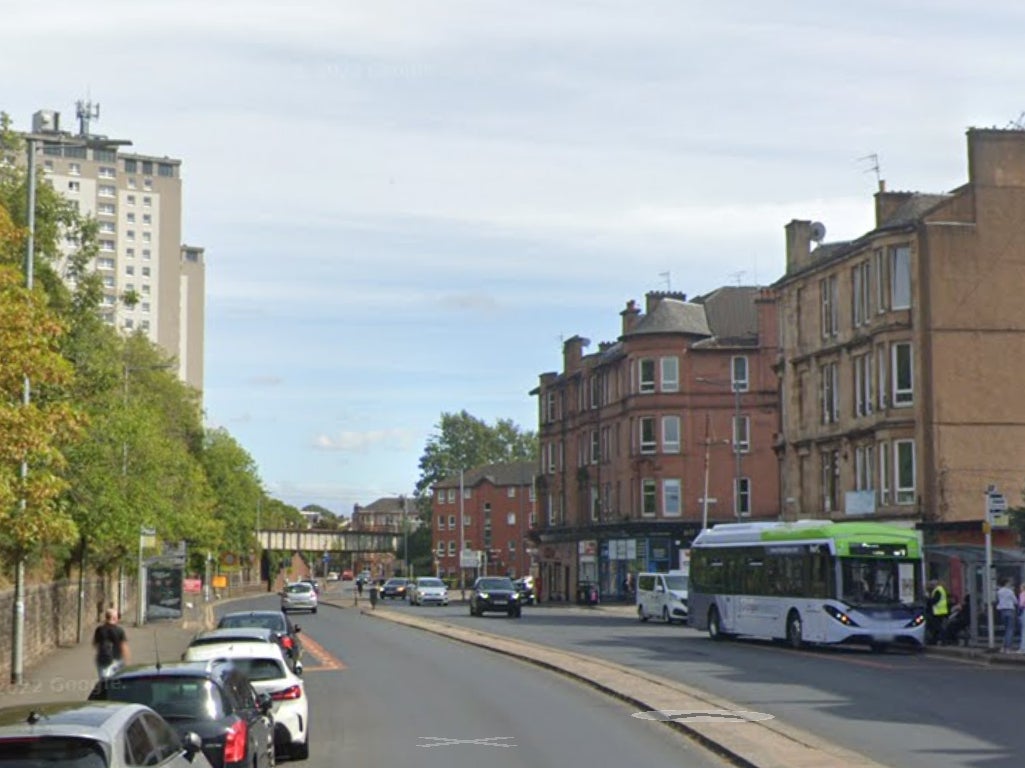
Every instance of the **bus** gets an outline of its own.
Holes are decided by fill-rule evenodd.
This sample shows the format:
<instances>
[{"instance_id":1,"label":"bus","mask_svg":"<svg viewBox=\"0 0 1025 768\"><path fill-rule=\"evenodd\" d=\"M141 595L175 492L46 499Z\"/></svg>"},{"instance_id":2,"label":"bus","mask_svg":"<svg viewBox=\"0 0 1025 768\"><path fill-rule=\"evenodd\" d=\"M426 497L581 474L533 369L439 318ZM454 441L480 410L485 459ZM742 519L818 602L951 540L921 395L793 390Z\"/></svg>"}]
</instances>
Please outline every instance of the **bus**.
<instances>
[{"instance_id":1,"label":"bus","mask_svg":"<svg viewBox=\"0 0 1025 768\"><path fill-rule=\"evenodd\" d=\"M783 640L798 649L806 644L863 644L878 652L893 644L923 649L925 638L922 549L918 534L913 530L883 523L807 520L792 522L718 524L701 532L692 545L690 556L689 626L706 631L714 641L742 635Z\"/></svg>"}]
</instances>

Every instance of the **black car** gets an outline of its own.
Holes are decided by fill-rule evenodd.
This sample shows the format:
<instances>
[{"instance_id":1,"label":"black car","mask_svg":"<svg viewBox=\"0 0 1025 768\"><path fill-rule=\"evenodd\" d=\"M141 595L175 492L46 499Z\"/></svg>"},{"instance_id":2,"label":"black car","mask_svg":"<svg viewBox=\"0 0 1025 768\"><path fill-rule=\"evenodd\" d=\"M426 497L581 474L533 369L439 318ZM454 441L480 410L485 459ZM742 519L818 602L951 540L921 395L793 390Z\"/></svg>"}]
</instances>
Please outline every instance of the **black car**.
<instances>
[{"instance_id":1,"label":"black car","mask_svg":"<svg viewBox=\"0 0 1025 768\"><path fill-rule=\"evenodd\" d=\"M506 577L479 577L474 584L470 600L470 615L475 616L480 616L487 612L502 612L511 617L519 618L521 614L520 596L512 580Z\"/></svg>"},{"instance_id":2,"label":"black car","mask_svg":"<svg viewBox=\"0 0 1025 768\"><path fill-rule=\"evenodd\" d=\"M259 610L255 611L234 612L225 614L220 618L217 625L217 629L240 628L263 628L271 630L275 633L279 644L294 670L300 666L303 649L299 636L301 629L299 625L294 625L286 614L279 610Z\"/></svg>"},{"instance_id":3,"label":"black car","mask_svg":"<svg viewBox=\"0 0 1025 768\"><path fill-rule=\"evenodd\" d=\"M401 577L395 577L387 580L381 588L380 594L381 598L385 599L389 598L396 599L405 599L410 585L410 579Z\"/></svg>"},{"instance_id":4,"label":"black car","mask_svg":"<svg viewBox=\"0 0 1025 768\"><path fill-rule=\"evenodd\" d=\"M521 605L534 605L537 600L532 577L522 577L513 582L516 589L520 597L520 601Z\"/></svg>"},{"instance_id":5,"label":"black car","mask_svg":"<svg viewBox=\"0 0 1025 768\"><path fill-rule=\"evenodd\" d=\"M129 702L146 705L156 711L183 737L191 731L200 737L203 754L214 768L272 768L275 764L274 741L274 724L271 715L273 704L270 694L258 694L240 669L229 661L181 662L127 668L97 685L89 696L90 700Z\"/></svg>"}]
</instances>

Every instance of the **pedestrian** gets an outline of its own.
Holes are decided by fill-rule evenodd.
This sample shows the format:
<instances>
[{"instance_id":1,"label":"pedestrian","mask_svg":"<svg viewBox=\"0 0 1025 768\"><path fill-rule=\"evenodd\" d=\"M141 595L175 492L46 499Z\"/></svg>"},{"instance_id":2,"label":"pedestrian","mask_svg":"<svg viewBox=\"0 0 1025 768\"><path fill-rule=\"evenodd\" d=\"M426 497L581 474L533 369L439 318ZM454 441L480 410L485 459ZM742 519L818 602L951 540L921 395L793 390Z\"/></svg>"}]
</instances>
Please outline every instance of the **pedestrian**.
<instances>
[{"instance_id":1,"label":"pedestrian","mask_svg":"<svg viewBox=\"0 0 1025 768\"><path fill-rule=\"evenodd\" d=\"M358 596L362 596L363 590L363 583L362 576L356 580L356 587Z\"/></svg>"},{"instance_id":2,"label":"pedestrian","mask_svg":"<svg viewBox=\"0 0 1025 768\"><path fill-rule=\"evenodd\" d=\"M996 608L1000 615L1004 628L1004 635L1001 653L1010 653L1013 643L1016 626L1016 616L1018 609L1018 599L1011 585L1011 579L1005 578L997 592L997 601Z\"/></svg>"},{"instance_id":3,"label":"pedestrian","mask_svg":"<svg viewBox=\"0 0 1025 768\"><path fill-rule=\"evenodd\" d=\"M372 610L375 610L377 602L378 596L378 586L376 583L372 583L369 588L369 596Z\"/></svg>"},{"instance_id":4,"label":"pedestrian","mask_svg":"<svg viewBox=\"0 0 1025 768\"><path fill-rule=\"evenodd\" d=\"M108 608L105 612L105 618L104 623L97 627L94 633L93 644L95 651L95 662L99 679L103 682L111 677L129 661L129 649L125 631L118 623L118 612L113 608Z\"/></svg>"},{"instance_id":5,"label":"pedestrian","mask_svg":"<svg viewBox=\"0 0 1025 768\"><path fill-rule=\"evenodd\" d=\"M936 644L941 639L943 627L949 615L949 599L945 588L941 581L934 579L931 583L931 588L928 602L929 612L926 620L931 624L927 628L928 640L929 644Z\"/></svg>"},{"instance_id":6,"label":"pedestrian","mask_svg":"<svg viewBox=\"0 0 1025 768\"><path fill-rule=\"evenodd\" d=\"M1025 653L1025 581L1019 587L1017 606L1018 605L1017 613L1020 627L1021 627L1021 636L1019 644L1018 653Z\"/></svg>"}]
</instances>

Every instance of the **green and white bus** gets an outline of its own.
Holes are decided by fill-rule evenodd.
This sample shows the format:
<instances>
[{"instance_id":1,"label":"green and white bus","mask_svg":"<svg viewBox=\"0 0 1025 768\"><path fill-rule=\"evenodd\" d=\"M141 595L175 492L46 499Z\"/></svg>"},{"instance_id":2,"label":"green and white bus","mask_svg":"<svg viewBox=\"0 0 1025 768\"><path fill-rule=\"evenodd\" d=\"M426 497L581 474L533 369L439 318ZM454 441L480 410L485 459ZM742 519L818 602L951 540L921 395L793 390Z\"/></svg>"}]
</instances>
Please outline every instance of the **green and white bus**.
<instances>
[{"instance_id":1,"label":"green and white bus","mask_svg":"<svg viewBox=\"0 0 1025 768\"><path fill-rule=\"evenodd\" d=\"M925 631L922 580L922 546L917 531L876 522L839 522L808 520L789 523L754 523L720 524L702 532L693 542L690 561L689 624L717 640L739 635L785 640L797 648L806 643L827 644L864 644L881 651L893 643L923 648Z\"/></svg>"}]
</instances>

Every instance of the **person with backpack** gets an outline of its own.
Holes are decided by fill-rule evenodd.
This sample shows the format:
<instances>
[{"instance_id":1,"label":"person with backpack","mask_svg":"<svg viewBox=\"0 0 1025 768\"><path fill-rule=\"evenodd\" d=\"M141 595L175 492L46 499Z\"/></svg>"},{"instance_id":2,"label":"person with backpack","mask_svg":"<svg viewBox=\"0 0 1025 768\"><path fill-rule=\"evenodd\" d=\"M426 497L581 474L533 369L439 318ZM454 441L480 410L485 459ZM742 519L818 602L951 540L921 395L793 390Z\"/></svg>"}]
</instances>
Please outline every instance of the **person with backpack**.
<instances>
[{"instance_id":1,"label":"person with backpack","mask_svg":"<svg viewBox=\"0 0 1025 768\"><path fill-rule=\"evenodd\" d=\"M108 679L129 662L129 648L125 631L118 623L118 612L112 608L108 608L105 612L105 618L104 623L97 627L94 633L93 644L95 651L95 662L99 679L102 682Z\"/></svg>"}]
</instances>

